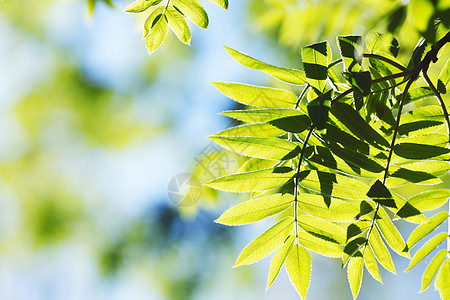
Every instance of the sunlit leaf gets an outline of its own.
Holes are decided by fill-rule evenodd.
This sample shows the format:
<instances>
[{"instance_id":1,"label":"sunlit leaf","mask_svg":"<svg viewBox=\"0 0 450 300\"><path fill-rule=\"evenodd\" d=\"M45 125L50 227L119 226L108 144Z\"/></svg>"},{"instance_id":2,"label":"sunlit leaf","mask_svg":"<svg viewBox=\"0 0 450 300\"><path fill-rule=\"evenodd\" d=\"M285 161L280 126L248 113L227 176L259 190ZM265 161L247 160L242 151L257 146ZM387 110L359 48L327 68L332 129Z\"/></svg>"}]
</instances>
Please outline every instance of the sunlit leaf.
<instances>
[{"instance_id":1,"label":"sunlit leaf","mask_svg":"<svg viewBox=\"0 0 450 300\"><path fill-rule=\"evenodd\" d=\"M338 39L338 44L345 67L348 72L356 72L360 71L361 67L362 57L362 40L361 36L339 36Z\"/></svg>"},{"instance_id":2,"label":"sunlit leaf","mask_svg":"<svg viewBox=\"0 0 450 300\"><path fill-rule=\"evenodd\" d=\"M225 111L220 114L245 122L254 123L265 123L280 119L292 117L296 117L305 116L301 111L295 109L287 108L283 109L280 108L276 109L255 109L237 110Z\"/></svg>"},{"instance_id":3,"label":"sunlit leaf","mask_svg":"<svg viewBox=\"0 0 450 300\"><path fill-rule=\"evenodd\" d=\"M291 282L300 296L305 299L306 295L309 285L311 274L311 258L308 252L299 244L295 244L291 249L286 260L286 269L289 276Z\"/></svg>"},{"instance_id":4,"label":"sunlit leaf","mask_svg":"<svg viewBox=\"0 0 450 300\"><path fill-rule=\"evenodd\" d=\"M164 7L162 6L158 6L160 7L155 8L152 12L147 18L144 24L143 38L146 38L150 32L154 24L155 19L160 17L164 11Z\"/></svg>"},{"instance_id":5,"label":"sunlit leaf","mask_svg":"<svg viewBox=\"0 0 450 300\"><path fill-rule=\"evenodd\" d=\"M257 262L271 253L283 244L283 243L292 232L294 219L291 217L287 217L277 223L256 238L245 247L240 254L236 261L234 267L251 264Z\"/></svg>"},{"instance_id":6,"label":"sunlit leaf","mask_svg":"<svg viewBox=\"0 0 450 300\"><path fill-rule=\"evenodd\" d=\"M309 233L319 238L323 239L327 241L336 243L341 244L345 244L346 240L346 231L341 227L330 222L308 215L299 215L298 218L298 223L300 227Z\"/></svg>"},{"instance_id":7,"label":"sunlit leaf","mask_svg":"<svg viewBox=\"0 0 450 300\"><path fill-rule=\"evenodd\" d=\"M441 299L446 300L450 299L450 259L446 259L442 265L436 278L435 285L436 289L439 290L440 295Z\"/></svg>"},{"instance_id":8,"label":"sunlit leaf","mask_svg":"<svg viewBox=\"0 0 450 300\"><path fill-rule=\"evenodd\" d=\"M416 252L411 261L405 272L408 271L421 261L428 255L440 244L445 240L446 240L448 236L448 232L441 232L433 237L429 240Z\"/></svg>"},{"instance_id":9,"label":"sunlit leaf","mask_svg":"<svg viewBox=\"0 0 450 300\"><path fill-rule=\"evenodd\" d=\"M450 59L448 59L445 65L441 70L438 80L437 85L437 89L438 89L440 93L445 94L447 93L449 82L450 84Z\"/></svg>"},{"instance_id":10,"label":"sunlit leaf","mask_svg":"<svg viewBox=\"0 0 450 300\"><path fill-rule=\"evenodd\" d=\"M450 153L450 149L436 146L432 145L428 145L413 143L409 143L403 142L394 146L394 153L404 158L411 159L427 159L446 154Z\"/></svg>"},{"instance_id":11,"label":"sunlit leaf","mask_svg":"<svg viewBox=\"0 0 450 300\"><path fill-rule=\"evenodd\" d=\"M328 120L328 114L330 109L332 96L333 94L333 90L330 90L325 93L320 95L315 99L309 102L307 106L308 114L314 125L317 129L324 129L326 124Z\"/></svg>"},{"instance_id":12,"label":"sunlit leaf","mask_svg":"<svg viewBox=\"0 0 450 300\"><path fill-rule=\"evenodd\" d=\"M382 283L382 280L380 275L378 266L377 261L370 247L370 246L367 245L364 250L364 262L366 267L368 271L372 276L375 279Z\"/></svg>"},{"instance_id":13,"label":"sunlit leaf","mask_svg":"<svg viewBox=\"0 0 450 300\"><path fill-rule=\"evenodd\" d=\"M189 28L187 24L183 15L177 10L174 7L170 6L167 9L165 14L167 18L170 27L175 34L181 42L182 42L189 45L190 44L191 36Z\"/></svg>"},{"instance_id":14,"label":"sunlit leaf","mask_svg":"<svg viewBox=\"0 0 450 300\"><path fill-rule=\"evenodd\" d=\"M269 108L292 108L297 102L297 97L293 94L285 90L249 85L234 83L214 82L215 87L227 96L234 100L243 104L254 106Z\"/></svg>"},{"instance_id":15,"label":"sunlit leaf","mask_svg":"<svg viewBox=\"0 0 450 300\"><path fill-rule=\"evenodd\" d=\"M267 123L257 123L255 124L249 124L241 125L229 128L222 131L216 134L216 136L229 137L274 137L279 136L286 133L285 131Z\"/></svg>"},{"instance_id":16,"label":"sunlit leaf","mask_svg":"<svg viewBox=\"0 0 450 300\"><path fill-rule=\"evenodd\" d=\"M447 250L443 249L437 253L427 266L423 275L422 280L421 288L420 292L422 292L426 290L431 283L436 274L439 269L439 268L446 257L447 253Z\"/></svg>"},{"instance_id":17,"label":"sunlit leaf","mask_svg":"<svg viewBox=\"0 0 450 300\"><path fill-rule=\"evenodd\" d=\"M433 210L440 207L445 204L450 196L450 190L446 189L434 189L436 190L431 190L423 192L412 197L407 201L412 205L418 209L422 211Z\"/></svg>"},{"instance_id":18,"label":"sunlit leaf","mask_svg":"<svg viewBox=\"0 0 450 300\"><path fill-rule=\"evenodd\" d=\"M307 232L298 232L299 239L299 243L306 248L311 250L321 255L328 257L337 258L342 256L343 249L337 244L317 237Z\"/></svg>"},{"instance_id":19,"label":"sunlit leaf","mask_svg":"<svg viewBox=\"0 0 450 300\"><path fill-rule=\"evenodd\" d=\"M291 235L281 246L273 257L270 264L268 276L268 280L266 288L267 289L271 286L278 275L282 267L286 260L288 255L293 247L294 247L295 237L294 235Z\"/></svg>"},{"instance_id":20,"label":"sunlit leaf","mask_svg":"<svg viewBox=\"0 0 450 300\"><path fill-rule=\"evenodd\" d=\"M282 139L274 138L244 137L229 137L216 135L209 138L225 148L245 156L254 157L263 159L280 160L287 160L295 157L300 153L301 149L297 144Z\"/></svg>"},{"instance_id":21,"label":"sunlit leaf","mask_svg":"<svg viewBox=\"0 0 450 300\"><path fill-rule=\"evenodd\" d=\"M158 15L154 20L149 34L147 35L146 40L146 47L149 54L151 54L159 48L162 43L168 32L168 23L166 17L163 15Z\"/></svg>"},{"instance_id":22,"label":"sunlit leaf","mask_svg":"<svg viewBox=\"0 0 450 300\"><path fill-rule=\"evenodd\" d=\"M245 54L232 49L227 47L225 47L228 52L232 55L235 60L247 67L258 70L262 71L277 79L291 84L302 85L307 83L306 76L304 72L299 70L286 68L277 67L260 61L253 58Z\"/></svg>"},{"instance_id":23,"label":"sunlit leaf","mask_svg":"<svg viewBox=\"0 0 450 300\"><path fill-rule=\"evenodd\" d=\"M225 9L228 9L229 5L229 1L227 0L208 0L220 6Z\"/></svg>"},{"instance_id":24,"label":"sunlit leaf","mask_svg":"<svg viewBox=\"0 0 450 300\"><path fill-rule=\"evenodd\" d=\"M370 235L369 240L369 244L375 255L379 263L387 270L393 273L394 274L396 274L395 266L394 265L388 249L382 240L380 235L376 229L377 228L373 228Z\"/></svg>"},{"instance_id":25,"label":"sunlit leaf","mask_svg":"<svg viewBox=\"0 0 450 300\"><path fill-rule=\"evenodd\" d=\"M414 245L431 232L438 226L448 218L448 213L446 212L440 212L434 216L430 218L429 217L429 222L424 224L419 225L411 234L408 239L406 245L407 245L407 249L411 249Z\"/></svg>"},{"instance_id":26,"label":"sunlit leaf","mask_svg":"<svg viewBox=\"0 0 450 300\"><path fill-rule=\"evenodd\" d=\"M123 10L126 12L133 13L137 13L142 12L149 8L151 6L159 4L162 0L137 0L129 5Z\"/></svg>"},{"instance_id":27,"label":"sunlit leaf","mask_svg":"<svg viewBox=\"0 0 450 300\"><path fill-rule=\"evenodd\" d=\"M172 0L173 6L180 10L183 14L185 16L195 24L202 28L207 28L209 23L208 17L206 12L202 6L195 0Z\"/></svg>"},{"instance_id":28,"label":"sunlit leaf","mask_svg":"<svg viewBox=\"0 0 450 300\"><path fill-rule=\"evenodd\" d=\"M394 201L391 193L388 189L378 178L367 193L368 198L369 197L376 202L384 206L390 207L397 208L397 207Z\"/></svg>"},{"instance_id":29,"label":"sunlit leaf","mask_svg":"<svg viewBox=\"0 0 450 300\"><path fill-rule=\"evenodd\" d=\"M304 69L306 74L307 80L310 84L320 92L324 92L327 77L328 69L328 54L329 48L327 42L321 42L312 45L306 46L302 48L302 58Z\"/></svg>"},{"instance_id":30,"label":"sunlit leaf","mask_svg":"<svg viewBox=\"0 0 450 300\"><path fill-rule=\"evenodd\" d=\"M382 207L379 207L378 214L381 218L376 220L376 224L377 224L384 238L391 248L393 250L398 254L404 256L408 258L410 257L408 251L404 249L406 245L401 235L398 230L393 223L388 215Z\"/></svg>"},{"instance_id":31,"label":"sunlit leaf","mask_svg":"<svg viewBox=\"0 0 450 300\"><path fill-rule=\"evenodd\" d=\"M328 207L324 202L322 196L316 195L302 194L297 197L299 209L311 215L327 220L337 222L343 222L352 221L358 213L358 208L351 204L339 199L335 198L331 198L330 206Z\"/></svg>"},{"instance_id":32,"label":"sunlit leaf","mask_svg":"<svg viewBox=\"0 0 450 300\"><path fill-rule=\"evenodd\" d=\"M240 193L241 192L245 192L262 191L278 187L288 182L292 178L295 173L291 168L283 167L272 169L266 169L258 171L236 174L223 176L208 182L205 185L212 188L224 191Z\"/></svg>"},{"instance_id":33,"label":"sunlit leaf","mask_svg":"<svg viewBox=\"0 0 450 300\"><path fill-rule=\"evenodd\" d=\"M215 222L226 225L241 225L255 222L285 210L293 203L293 196L290 194L275 194L266 197L256 198L251 200L234 206L224 212Z\"/></svg>"},{"instance_id":34,"label":"sunlit leaf","mask_svg":"<svg viewBox=\"0 0 450 300\"><path fill-rule=\"evenodd\" d=\"M359 251L350 259L347 270L348 276L348 281L350 285L352 293L354 300L358 296L362 281L363 273L364 259L361 253Z\"/></svg>"}]
</instances>

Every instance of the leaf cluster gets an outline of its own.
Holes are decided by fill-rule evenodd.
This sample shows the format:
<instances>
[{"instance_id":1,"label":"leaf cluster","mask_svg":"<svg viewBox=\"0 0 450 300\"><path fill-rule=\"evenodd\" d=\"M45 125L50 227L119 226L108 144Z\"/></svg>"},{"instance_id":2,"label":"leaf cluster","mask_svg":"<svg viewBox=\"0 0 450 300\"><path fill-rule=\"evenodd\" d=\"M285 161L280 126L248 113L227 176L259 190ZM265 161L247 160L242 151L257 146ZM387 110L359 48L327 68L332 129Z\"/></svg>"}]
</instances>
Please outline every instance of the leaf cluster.
<instances>
[{"instance_id":1,"label":"leaf cluster","mask_svg":"<svg viewBox=\"0 0 450 300\"><path fill-rule=\"evenodd\" d=\"M271 286L284 264L291 282L300 296L305 299L311 276L311 251L327 257L340 258L347 274L353 297L357 298L361 285L364 266L375 280L382 282L379 266L395 274L396 270L390 251L410 259L410 251L422 238L428 240L413 256L407 272L450 237L444 230L430 238L432 232L448 219L449 214L443 210L427 218L425 211L439 210L448 200L450 190L439 188L442 178L450 169L449 129L450 121L442 95L447 92L449 80L448 61L436 82L432 82L427 73L430 64L437 61L439 51L450 39L450 33L439 24L435 33L439 40L433 46L422 40L413 52L410 62L406 65L396 59L399 43L393 36L370 32L364 43L361 36L338 36L339 59L334 60L329 42L321 42L303 47L301 51L303 70L278 67L255 59L243 53L227 48L228 52L242 65L261 71L292 86L290 90L236 83L219 82L213 83L224 95L246 106L245 109L229 111L222 113L243 123L211 136L212 140L223 147L247 158L246 167L236 173L211 180L206 185L211 188L234 193L250 193L250 199L225 211L215 222L232 226L249 224L274 215L276 223L248 244L237 258L235 266L252 264L275 252L270 264L267 287ZM443 299L448 299L450 287L449 274L450 259L449 248L436 254L424 272L421 291L426 290L437 273L435 285ZM396 225L400 220L418 224L406 243ZM427 190L411 197L401 193L401 187L415 188L425 186ZM422 105L424 99L432 100L434 104ZM424 78L425 86L418 79L420 74Z\"/></svg>"}]
</instances>

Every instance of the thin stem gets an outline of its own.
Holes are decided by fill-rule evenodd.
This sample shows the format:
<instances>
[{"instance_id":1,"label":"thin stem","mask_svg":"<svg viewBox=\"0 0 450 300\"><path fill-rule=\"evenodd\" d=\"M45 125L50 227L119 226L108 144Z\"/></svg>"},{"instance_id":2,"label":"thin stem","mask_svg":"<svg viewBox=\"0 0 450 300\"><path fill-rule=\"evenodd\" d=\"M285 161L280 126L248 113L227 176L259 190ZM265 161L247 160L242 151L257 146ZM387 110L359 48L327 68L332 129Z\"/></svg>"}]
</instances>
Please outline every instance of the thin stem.
<instances>
[{"instance_id":1,"label":"thin stem","mask_svg":"<svg viewBox=\"0 0 450 300\"><path fill-rule=\"evenodd\" d=\"M427 83L434 93L436 97L437 97L443 111L444 116L446 121L447 132L449 136L449 144L450 142L450 122L448 113L446 108L445 103L441 96L439 92L434 85L428 76L426 72L422 72L423 76Z\"/></svg>"},{"instance_id":2,"label":"thin stem","mask_svg":"<svg viewBox=\"0 0 450 300\"><path fill-rule=\"evenodd\" d=\"M295 109L297 109L302 99L305 95L307 91L310 87L311 85L308 83L304 89L302 91L294 108Z\"/></svg>"},{"instance_id":3,"label":"thin stem","mask_svg":"<svg viewBox=\"0 0 450 300\"><path fill-rule=\"evenodd\" d=\"M299 160L296 173L294 179L294 215L295 235L297 239L298 237L298 202L297 197L298 199L298 193L299 175L305 152L309 139L315 129L313 125L308 132L305 138L301 152L299 159Z\"/></svg>"}]
</instances>

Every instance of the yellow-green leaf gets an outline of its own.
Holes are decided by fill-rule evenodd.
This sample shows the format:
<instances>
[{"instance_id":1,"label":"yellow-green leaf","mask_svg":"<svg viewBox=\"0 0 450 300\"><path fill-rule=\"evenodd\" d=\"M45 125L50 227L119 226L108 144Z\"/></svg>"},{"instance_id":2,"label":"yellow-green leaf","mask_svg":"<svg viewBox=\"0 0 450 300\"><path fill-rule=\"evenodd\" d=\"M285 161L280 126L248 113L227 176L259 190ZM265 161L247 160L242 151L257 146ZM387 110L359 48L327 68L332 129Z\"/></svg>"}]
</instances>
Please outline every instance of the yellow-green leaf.
<instances>
[{"instance_id":1,"label":"yellow-green leaf","mask_svg":"<svg viewBox=\"0 0 450 300\"><path fill-rule=\"evenodd\" d=\"M396 274L395 266L394 265L388 249L382 240L381 237L376 229L377 228L373 228L370 235L369 240L369 244L375 255L377 259L384 268L394 274Z\"/></svg>"},{"instance_id":2,"label":"yellow-green leaf","mask_svg":"<svg viewBox=\"0 0 450 300\"><path fill-rule=\"evenodd\" d=\"M331 198L330 206L328 207L324 202L322 196L316 195L307 194L303 194L298 196L298 207L303 211L311 215L327 220L337 222L348 222L352 221L359 212L359 208L351 204L342 200L335 198Z\"/></svg>"},{"instance_id":3,"label":"yellow-green leaf","mask_svg":"<svg viewBox=\"0 0 450 300\"><path fill-rule=\"evenodd\" d=\"M224 115L244 122L255 123L264 123L279 119L304 115L302 112L296 109L284 108L286 109L278 108L273 109L254 109L236 110L226 111L219 114Z\"/></svg>"},{"instance_id":4,"label":"yellow-green leaf","mask_svg":"<svg viewBox=\"0 0 450 300\"><path fill-rule=\"evenodd\" d=\"M189 45L191 40L191 36L189 28L187 24L183 15L177 10L174 7L170 6L167 8L166 15L167 19L170 27L179 40L184 43Z\"/></svg>"},{"instance_id":5,"label":"yellow-green leaf","mask_svg":"<svg viewBox=\"0 0 450 300\"><path fill-rule=\"evenodd\" d=\"M293 231L293 225L294 219L291 217L287 217L274 225L266 231L256 238L246 246L240 254L235 263L234 267L251 264L257 262L271 253L279 247Z\"/></svg>"},{"instance_id":6,"label":"yellow-green leaf","mask_svg":"<svg viewBox=\"0 0 450 300\"><path fill-rule=\"evenodd\" d=\"M282 267L285 262L288 255L290 251L294 245L295 237L294 235L291 235L283 244L272 258L269 269L267 287L266 285L266 290L271 286L278 275Z\"/></svg>"},{"instance_id":7,"label":"yellow-green leaf","mask_svg":"<svg viewBox=\"0 0 450 300\"><path fill-rule=\"evenodd\" d=\"M376 224L377 224L384 238L391 248L393 250L398 254L409 258L410 256L407 249L405 249L406 245L399 231L392 222L390 218L382 207L379 207L378 214L381 218L376 220Z\"/></svg>"},{"instance_id":8,"label":"yellow-green leaf","mask_svg":"<svg viewBox=\"0 0 450 300\"><path fill-rule=\"evenodd\" d=\"M405 271L406 272L408 271L416 265L423 259L441 243L448 237L448 233L446 232L442 232L436 235L424 244L416 253L413 257L409 265Z\"/></svg>"},{"instance_id":9,"label":"yellow-green leaf","mask_svg":"<svg viewBox=\"0 0 450 300\"><path fill-rule=\"evenodd\" d=\"M346 240L346 230L343 228L330 222L308 215L299 215L298 218L298 223L300 227L309 233L319 238L323 239L327 241L336 243L341 244L345 244Z\"/></svg>"},{"instance_id":10,"label":"yellow-green leaf","mask_svg":"<svg viewBox=\"0 0 450 300\"><path fill-rule=\"evenodd\" d=\"M306 248L311 250L319 254L327 257L336 258L341 257L343 252L342 248L338 244L324 240L308 233L309 232L299 232L298 235L299 239L298 240L300 244Z\"/></svg>"},{"instance_id":11,"label":"yellow-green leaf","mask_svg":"<svg viewBox=\"0 0 450 300\"><path fill-rule=\"evenodd\" d=\"M237 83L213 82L217 89L230 98L240 103L253 106L269 108L290 108L294 107L298 100L294 94L285 90L273 88L258 86Z\"/></svg>"},{"instance_id":12,"label":"yellow-green leaf","mask_svg":"<svg viewBox=\"0 0 450 300\"><path fill-rule=\"evenodd\" d=\"M225 9L228 9L229 3L229 1L227 0L208 0L220 6Z\"/></svg>"},{"instance_id":13,"label":"yellow-green leaf","mask_svg":"<svg viewBox=\"0 0 450 300\"><path fill-rule=\"evenodd\" d=\"M363 274L364 259L363 259L362 255L359 251L350 259L347 270L348 277L348 281L350 285L352 293L354 300L358 296L361 285Z\"/></svg>"},{"instance_id":14,"label":"yellow-green leaf","mask_svg":"<svg viewBox=\"0 0 450 300\"><path fill-rule=\"evenodd\" d=\"M286 260L286 269L289 276L291 282L300 296L305 299L307 291L309 286L311 274L311 258L308 252L299 244L295 244L291 249Z\"/></svg>"},{"instance_id":15,"label":"yellow-green leaf","mask_svg":"<svg viewBox=\"0 0 450 300\"><path fill-rule=\"evenodd\" d=\"M202 6L195 0L172 0L172 4L177 8L190 20L199 27L204 28L208 27L209 20L206 12Z\"/></svg>"},{"instance_id":16,"label":"yellow-green leaf","mask_svg":"<svg viewBox=\"0 0 450 300\"><path fill-rule=\"evenodd\" d=\"M447 254L447 249L442 249L444 250L439 251L431 261L428 265L423 275L422 280L421 288L420 292L422 292L426 290L431 283L436 273L441 265Z\"/></svg>"},{"instance_id":17,"label":"yellow-green leaf","mask_svg":"<svg viewBox=\"0 0 450 300\"><path fill-rule=\"evenodd\" d=\"M412 248L414 245L431 232L438 226L448 218L448 213L444 211L445 212L441 212L430 218L428 223L425 223L420 225L416 228L413 231L409 237L406 244L408 250Z\"/></svg>"},{"instance_id":18,"label":"yellow-green leaf","mask_svg":"<svg viewBox=\"0 0 450 300\"><path fill-rule=\"evenodd\" d=\"M153 25L150 31L150 32L146 38L146 47L149 54L151 54L159 48L162 43L168 32L168 23L166 17L163 15L159 15L159 17L157 16L154 21Z\"/></svg>"},{"instance_id":19,"label":"yellow-green leaf","mask_svg":"<svg viewBox=\"0 0 450 300\"><path fill-rule=\"evenodd\" d=\"M440 207L445 204L450 196L450 190L446 189L437 189L435 190L431 190L423 192L412 197L408 201L409 203L421 211L433 210Z\"/></svg>"},{"instance_id":20,"label":"yellow-green leaf","mask_svg":"<svg viewBox=\"0 0 450 300\"><path fill-rule=\"evenodd\" d=\"M215 222L226 225L240 225L252 223L286 210L293 202L293 196L290 194L283 194L278 193L270 196L252 199L252 200L239 204L232 207L223 213Z\"/></svg>"},{"instance_id":21,"label":"yellow-green leaf","mask_svg":"<svg viewBox=\"0 0 450 300\"><path fill-rule=\"evenodd\" d=\"M379 269L376 258L375 258L374 254L369 245L366 245L364 252L364 262L366 267L368 271L372 276L375 279L381 283L383 282L379 273Z\"/></svg>"},{"instance_id":22,"label":"yellow-green leaf","mask_svg":"<svg viewBox=\"0 0 450 300\"><path fill-rule=\"evenodd\" d=\"M143 38L146 38L150 32L150 31L152 28L154 22L157 17L160 18L159 16L161 16L164 11L164 7L163 6L159 6L153 10L146 20L144 24Z\"/></svg>"},{"instance_id":23,"label":"yellow-green leaf","mask_svg":"<svg viewBox=\"0 0 450 300\"><path fill-rule=\"evenodd\" d=\"M302 48L302 59L307 80L310 84L320 92L324 92L328 71L328 54L329 48L327 42L322 42L311 45Z\"/></svg>"},{"instance_id":24,"label":"yellow-green leaf","mask_svg":"<svg viewBox=\"0 0 450 300\"><path fill-rule=\"evenodd\" d=\"M162 0L139 0L135 1L129 5L123 10L126 12L133 13L137 13L142 12L146 10L151 6L159 4Z\"/></svg>"},{"instance_id":25,"label":"yellow-green leaf","mask_svg":"<svg viewBox=\"0 0 450 300\"><path fill-rule=\"evenodd\" d=\"M306 76L304 72L299 70L286 68L277 67L260 61L253 58L243 53L237 51L231 48L225 47L232 57L240 63L245 66L254 69L262 71L266 73L275 78L288 83L298 85L302 85L307 83Z\"/></svg>"},{"instance_id":26,"label":"yellow-green leaf","mask_svg":"<svg viewBox=\"0 0 450 300\"><path fill-rule=\"evenodd\" d=\"M217 178L206 183L205 185L218 190L240 193L245 192L249 192L262 191L281 186L289 181L293 177L295 173L291 168L284 167L274 168L251 172L228 175Z\"/></svg>"},{"instance_id":27,"label":"yellow-green leaf","mask_svg":"<svg viewBox=\"0 0 450 300\"><path fill-rule=\"evenodd\" d=\"M436 278L435 285L435 289L439 290L440 296L442 300L449 300L450 298L450 259L446 259L442 265Z\"/></svg>"},{"instance_id":28,"label":"yellow-green leaf","mask_svg":"<svg viewBox=\"0 0 450 300\"><path fill-rule=\"evenodd\" d=\"M237 137L235 136L268 137L274 137L279 136L286 133L285 131L274 126L270 124L264 123L259 123L255 124L249 124L241 125L229 128L222 131L214 135L217 136L230 136Z\"/></svg>"}]
</instances>

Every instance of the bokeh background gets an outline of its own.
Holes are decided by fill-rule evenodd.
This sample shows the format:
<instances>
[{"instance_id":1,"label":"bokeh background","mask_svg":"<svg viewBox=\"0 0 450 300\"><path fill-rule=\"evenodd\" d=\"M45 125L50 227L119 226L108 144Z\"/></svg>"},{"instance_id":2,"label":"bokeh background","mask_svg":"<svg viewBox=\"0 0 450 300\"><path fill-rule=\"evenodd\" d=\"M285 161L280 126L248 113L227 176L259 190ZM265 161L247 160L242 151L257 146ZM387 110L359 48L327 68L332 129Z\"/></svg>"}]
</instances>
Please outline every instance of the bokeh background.
<instances>
[{"instance_id":1,"label":"bokeh background","mask_svg":"<svg viewBox=\"0 0 450 300\"><path fill-rule=\"evenodd\" d=\"M223 152L216 166L205 167L205 155L213 146L206 137L229 126L231 121L216 113L234 108L234 104L213 88L212 81L232 81L281 86L264 75L241 66L230 57L222 46L228 46L277 65L300 67L299 49L303 45L326 39L334 46L337 34L366 34L369 30L390 31L397 35L401 44L400 60L406 63L406 57L418 39L413 16L400 1L360 1L230 0L230 11L224 11L210 2L202 1L211 19L207 31L191 26L193 38L191 47L182 45L171 33L160 49L150 57L141 38L142 25L146 14L132 15L121 11L132 1L54 0L3 0L0 8L0 299L238 299L297 299L297 295L283 270L273 287L265 291L269 258L255 265L233 269L234 260L246 243L268 227L272 220L240 228L231 228L212 223L222 211L246 197L220 194L204 188L198 202L184 209L176 205L168 198L168 184L176 174L193 172L203 182L210 176L231 172L239 166L240 158ZM439 299L432 287L418 295L423 265L419 265L414 272L402 273L409 261L394 254L397 276L380 269L385 285L379 284L366 273L359 299ZM313 253L313 270L308 299L351 299L351 293L339 260L325 259ZM413 230L410 224L401 224L405 237Z\"/></svg>"}]
</instances>

